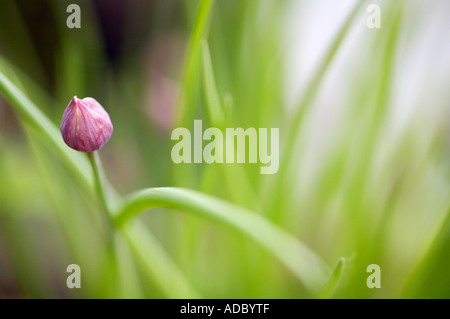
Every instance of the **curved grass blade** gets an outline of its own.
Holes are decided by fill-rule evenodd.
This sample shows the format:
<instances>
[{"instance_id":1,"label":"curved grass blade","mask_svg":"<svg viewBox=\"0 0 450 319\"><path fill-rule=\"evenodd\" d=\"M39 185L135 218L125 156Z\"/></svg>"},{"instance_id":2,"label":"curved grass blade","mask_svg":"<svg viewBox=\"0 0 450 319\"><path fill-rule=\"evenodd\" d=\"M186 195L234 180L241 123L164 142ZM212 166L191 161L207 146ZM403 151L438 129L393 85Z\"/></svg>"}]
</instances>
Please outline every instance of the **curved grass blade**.
<instances>
[{"instance_id":1,"label":"curved grass blade","mask_svg":"<svg viewBox=\"0 0 450 319\"><path fill-rule=\"evenodd\" d=\"M328 267L322 259L308 247L296 238L257 214L219 199L192 190L166 187L168 188L155 188L142 190L126 196L115 215L115 222L119 227L124 225L127 220L146 209L156 207L164 207L177 209L195 214L226 226L241 233L266 249L283 263L287 268L291 270L310 292L314 292L325 283L329 273Z\"/></svg>"},{"instance_id":2,"label":"curved grass blade","mask_svg":"<svg viewBox=\"0 0 450 319\"><path fill-rule=\"evenodd\" d=\"M323 299L329 298L332 297L339 283L345 268L345 258L340 258L329 279L325 286L321 292L318 296L318 298Z\"/></svg>"},{"instance_id":3,"label":"curved grass blade","mask_svg":"<svg viewBox=\"0 0 450 319\"><path fill-rule=\"evenodd\" d=\"M65 144L58 129L47 117L1 70L0 72L0 92L33 130L37 134L54 149L55 149L64 161L78 176L83 183L89 188L93 190L93 178L92 171L87 160L82 154L71 149Z\"/></svg>"}]
</instances>

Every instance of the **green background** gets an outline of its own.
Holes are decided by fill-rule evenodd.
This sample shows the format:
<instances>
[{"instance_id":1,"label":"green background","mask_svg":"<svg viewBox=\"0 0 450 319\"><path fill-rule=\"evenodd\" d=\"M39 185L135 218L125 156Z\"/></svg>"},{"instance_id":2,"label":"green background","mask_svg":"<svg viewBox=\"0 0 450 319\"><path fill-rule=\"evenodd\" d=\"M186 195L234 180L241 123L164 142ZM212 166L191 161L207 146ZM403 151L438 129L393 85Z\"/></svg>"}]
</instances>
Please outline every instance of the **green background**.
<instances>
[{"instance_id":1,"label":"green background","mask_svg":"<svg viewBox=\"0 0 450 319\"><path fill-rule=\"evenodd\" d=\"M0 6L0 298L176 298L183 297L230 298L448 298L450 294L449 150L450 66L449 0L386 1L235 0L165 1L26 1L2 0ZM84 154L73 152L64 144L58 130L64 109L73 96L96 98L109 113L115 129L111 139L99 153L106 173L118 195L150 187L182 187L203 193L180 192L157 193L130 218L129 226L110 224L93 189L92 171ZM172 129L179 127L193 128L194 119L203 119L203 127L280 128L280 168L276 175L260 175L260 164L174 164L170 158ZM75 263L81 266L81 289L66 288L66 266ZM381 6L381 29L368 29L366 8L373 2ZM81 29L68 29L66 7L73 2L81 7ZM366 267L372 263L381 266L381 289L368 289ZM112 194L115 199L119 206L124 197Z\"/></svg>"}]
</instances>

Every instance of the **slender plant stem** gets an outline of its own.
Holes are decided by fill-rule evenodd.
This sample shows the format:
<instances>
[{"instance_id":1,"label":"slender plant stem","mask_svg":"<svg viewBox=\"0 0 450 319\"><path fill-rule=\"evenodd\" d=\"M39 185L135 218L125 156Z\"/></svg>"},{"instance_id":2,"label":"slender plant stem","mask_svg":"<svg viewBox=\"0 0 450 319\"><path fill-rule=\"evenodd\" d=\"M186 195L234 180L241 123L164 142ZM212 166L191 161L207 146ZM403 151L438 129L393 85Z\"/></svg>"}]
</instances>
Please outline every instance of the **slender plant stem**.
<instances>
[{"instance_id":1,"label":"slender plant stem","mask_svg":"<svg viewBox=\"0 0 450 319\"><path fill-rule=\"evenodd\" d=\"M111 186L107 180L103 168L98 152L94 151L95 152L87 153L87 155L92 167L94 179L94 187L104 212L103 221L106 217L107 221L105 226L106 230L106 243L105 268L110 270L105 273L105 279L110 286L108 292L110 297L116 297L120 290L118 286L117 279L119 272L117 261L116 247L116 243L115 239L116 235L116 231L111 214L112 210L111 200L112 196L109 190Z\"/></svg>"},{"instance_id":2,"label":"slender plant stem","mask_svg":"<svg viewBox=\"0 0 450 319\"><path fill-rule=\"evenodd\" d=\"M107 181L101 162L98 152L95 151L91 153L87 153L88 158L91 164L93 172L95 189L99 198L103 208L109 220L111 217L111 209L109 199L110 196L106 188Z\"/></svg>"},{"instance_id":3,"label":"slender plant stem","mask_svg":"<svg viewBox=\"0 0 450 319\"><path fill-rule=\"evenodd\" d=\"M103 209L108 220L108 241L107 262L112 268L112 274L115 276L120 276L120 271L118 263L115 242L118 234L127 241L135 255L136 259L140 261L144 266L144 270L147 276L153 280L168 297L177 298L192 298L201 296L191 286L182 273L169 257L165 253L158 243L148 231L142 225L139 220L132 225L128 225L119 228L114 221L113 213L115 208L113 190L105 175L98 152L93 152L87 154L93 170L95 189L101 202ZM113 282L112 288L118 293L118 286L113 284L116 278L110 278Z\"/></svg>"}]
</instances>

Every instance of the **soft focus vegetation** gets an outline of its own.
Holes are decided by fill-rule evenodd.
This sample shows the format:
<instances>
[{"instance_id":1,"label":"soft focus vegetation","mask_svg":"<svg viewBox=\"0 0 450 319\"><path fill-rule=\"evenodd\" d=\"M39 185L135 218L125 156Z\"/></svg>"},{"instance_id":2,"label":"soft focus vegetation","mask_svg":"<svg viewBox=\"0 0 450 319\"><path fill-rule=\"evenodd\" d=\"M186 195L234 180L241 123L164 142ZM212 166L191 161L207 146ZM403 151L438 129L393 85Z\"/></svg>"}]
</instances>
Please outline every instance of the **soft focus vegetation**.
<instances>
[{"instance_id":1,"label":"soft focus vegetation","mask_svg":"<svg viewBox=\"0 0 450 319\"><path fill-rule=\"evenodd\" d=\"M289 298L322 297L353 298L450 298L449 144L450 106L450 65L449 2L445 0L376 1L248 0L243 1L113 0L77 1L82 11L82 29L66 28L68 1L1 0L0 11L0 298L174 298L183 297L232 298ZM204 127L280 128L280 168L276 175L260 175L260 164L174 164L171 159L171 129L182 126L193 130L194 119L202 119ZM111 139L99 153L107 176L108 202L106 212L95 192L94 175L87 157L66 147L58 130L63 110L74 95L95 97L108 111L115 128ZM382 8L382 29L366 28L368 4L377 2ZM66 288L66 266L78 263L82 274L82 289ZM367 289L367 265L378 264L381 268L381 289Z\"/></svg>"}]
</instances>

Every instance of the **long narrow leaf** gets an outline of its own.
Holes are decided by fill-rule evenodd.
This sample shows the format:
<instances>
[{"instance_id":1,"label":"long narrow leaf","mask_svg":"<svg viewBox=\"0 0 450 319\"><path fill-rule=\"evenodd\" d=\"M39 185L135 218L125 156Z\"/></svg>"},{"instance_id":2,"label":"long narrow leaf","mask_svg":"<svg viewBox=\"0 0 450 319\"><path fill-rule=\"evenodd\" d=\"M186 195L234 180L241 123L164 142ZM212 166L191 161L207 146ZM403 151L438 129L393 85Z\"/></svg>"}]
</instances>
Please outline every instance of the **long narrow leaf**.
<instances>
[{"instance_id":1,"label":"long narrow leaf","mask_svg":"<svg viewBox=\"0 0 450 319\"><path fill-rule=\"evenodd\" d=\"M200 54L200 47L201 39L205 37L208 27L208 23L212 6L214 1L212 0L202 0L199 6L193 31L190 40L186 57L182 82L182 89L180 97L179 108L177 118L177 124L181 124L187 117L193 106L192 101L192 97L194 93L195 84L198 79L199 74L199 70L198 66Z\"/></svg>"},{"instance_id":2,"label":"long narrow leaf","mask_svg":"<svg viewBox=\"0 0 450 319\"><path fill-rule=\"evenodd\" d=\"M223 119L223 113L220 98L215 79L208 43L205 38L201 42L202 50L203 72L203 77L204 89L206 96L207 100L207 104L210 116L213 124L217 126L221 126Z\"/></svg>"},{"instance_id":3,"label":"long narrow leaf","mask_svg":"<svg viewBox=\"0 0 450 319\"><path fill-rule=\"evenodd\" d=\"M322 286L328 277L329 271L328 267L320 257L303 243L283 230L257 214L208 195L191 190L166 187L141 190L132 194L125 198L118 211L115 218L117 224L122 225L128 220L142 210L154 207L166 207L178 209L198 215L227 226L232 229L240 232L266 249L283 263L289 269L294 273L310 292L315 292L317 288Z\"/></svg>"},{"instance_id":4,"label":"long narrow leaf","mask_svg":"<svg viewBox=\"0 0 450 319\"><path fill-rule=\"evenodd\" d=\"M58 129L48 118L4 73L0 71L0 91L9 102L32 129L60 155L65 162L80 178L83 183L88 187L93 189L93 178L92 171L86 158L82 154L71 149L65 144Z\"/></svg>"}]
</instances>

